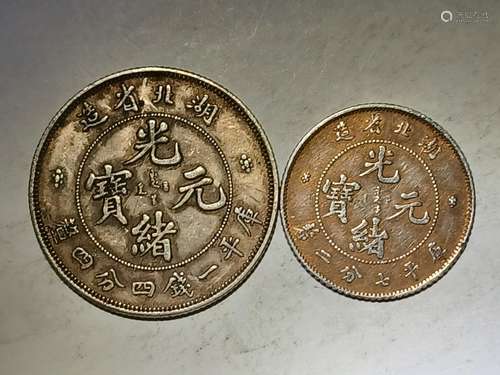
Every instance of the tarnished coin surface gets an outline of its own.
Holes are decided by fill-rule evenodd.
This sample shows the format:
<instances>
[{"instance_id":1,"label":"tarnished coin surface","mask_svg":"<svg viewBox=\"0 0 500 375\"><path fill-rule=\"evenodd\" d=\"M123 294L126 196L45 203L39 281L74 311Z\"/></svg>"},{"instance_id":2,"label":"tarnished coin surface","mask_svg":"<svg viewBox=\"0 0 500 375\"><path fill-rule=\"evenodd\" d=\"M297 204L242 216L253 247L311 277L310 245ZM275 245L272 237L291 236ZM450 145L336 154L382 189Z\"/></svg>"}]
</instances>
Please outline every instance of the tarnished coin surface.
<instances>
[{"instance_id":1,"label":"tarnished coin surface","mask_svg":"<svg viewBox=\"0 0 500 375\"><path fill-rule=\"evenodd\" d=\"M78 293L102 308L127 316L146 318L168 318L184 315L205 308L228 294L244 281L262 257L274 229L278 200L277 170L271 149L263 130L248 109L234 96L219 85L195 74L174 69L153 67L133 69L115 74L95 82L76 95L56 115L44 133L33 160L30 183L29 202L35 230L44 253L58 274Z\"/></svg>"},{"instance_id":2,"label":"tarnished coin surface","mask_svg":"<svg viewBox=\"0 0 500 375\"><path fill-rule=\"evenodd\" d=\"M296 256L306 269L325 285L345 295L370 300L388 300L410 295L433 283L451 267L463 250L471 230L474 212L474 189L471 174L465 159L458 147L448 134L432 120L410 109L387 104L370 104L349 108L333 115L319 124L306 135L295 150L286 169L281 196L281 215L288 240Z\"/></svg>"}]
</instances>

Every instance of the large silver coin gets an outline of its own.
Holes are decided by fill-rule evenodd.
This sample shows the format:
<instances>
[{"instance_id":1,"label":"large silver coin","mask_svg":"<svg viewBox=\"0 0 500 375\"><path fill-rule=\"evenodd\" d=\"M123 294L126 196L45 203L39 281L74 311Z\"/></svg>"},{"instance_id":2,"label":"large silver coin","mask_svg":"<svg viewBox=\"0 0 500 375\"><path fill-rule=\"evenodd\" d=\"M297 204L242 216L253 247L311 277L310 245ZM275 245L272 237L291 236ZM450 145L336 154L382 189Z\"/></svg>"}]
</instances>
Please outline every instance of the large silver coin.
<instances>
[{"instance_id":1,"label":"large silver coin","mask_svg":"<svg viewBox=\"0 0 500 375\"><path fill-rule=\"evenodd\" d=\"M55 116L43 135L33 160L30 183L29 200L34 227L42 249L59 276L79 294L98 306L125 316L148 318L171 318L198 311L218 301L239 286L252 271L266 250L275 225L278 197L278 183L276 165L269 143L260 125L242 102L218 84L192 73L175 69L154 67L133 69L111 75L88 86L68 102Z\"/></svg>"}]
</instances>

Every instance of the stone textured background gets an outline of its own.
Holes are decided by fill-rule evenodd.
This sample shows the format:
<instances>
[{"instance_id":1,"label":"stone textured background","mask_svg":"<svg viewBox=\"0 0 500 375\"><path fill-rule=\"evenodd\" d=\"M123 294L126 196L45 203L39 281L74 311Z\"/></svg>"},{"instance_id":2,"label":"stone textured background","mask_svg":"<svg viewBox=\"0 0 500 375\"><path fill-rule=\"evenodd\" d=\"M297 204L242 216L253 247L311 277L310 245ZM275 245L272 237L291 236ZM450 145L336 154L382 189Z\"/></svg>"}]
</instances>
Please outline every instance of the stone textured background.
<instances>
[{"instance_id":1,"label":"stone textured background","mask_svg":"<svg viewBox=\"0 0 500 375\"><path fill-rule=\"evenodd\" d=\"M0 374L144 374L150 372L166 374L427 374L500 374L500 261L497 236L500 220L498 207L500 148L500 48L500 3L493 1L370 1L235 1L231 2L76 1L3 1L0 10L0 145L1 159L0 198ZM369 303L348 299L321 286L300 267L288 247L279 222L269 250L257 270L240 289L223 302L199 314L174 321L150 322L130 320L106 313L84 301L61 282L42 255L34 235L28 213L27 192L30 163L36 144L50 119L70 96L97 78L127 67L161 65L189 69L221 83L243 100L262 123L274 148L281 174L291 150L306 131L326 116L347 106L365 102L388 102L408 106L428 115L445 127L461 146L471 166L477 190L477 217L468 248L451 272L431 288L411 298L392 303ZM467 24L441 22L440 14L443 9L488 11L489 21Z\"/></svg>"}]
</instances>

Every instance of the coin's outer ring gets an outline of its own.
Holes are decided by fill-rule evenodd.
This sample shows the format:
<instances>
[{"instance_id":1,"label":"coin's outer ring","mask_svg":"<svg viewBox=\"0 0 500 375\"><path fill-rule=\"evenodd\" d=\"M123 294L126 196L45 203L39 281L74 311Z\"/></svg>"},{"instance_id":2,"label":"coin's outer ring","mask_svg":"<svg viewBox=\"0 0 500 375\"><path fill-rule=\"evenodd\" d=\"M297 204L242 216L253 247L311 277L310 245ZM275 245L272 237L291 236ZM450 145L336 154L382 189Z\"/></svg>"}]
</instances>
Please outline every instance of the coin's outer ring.
<instances>
[{"instance_id":1,"label":"coin's outer ring","mask_svg":"<svg viewBox=\"0 0 500 375\"><path fill-rule=\"evenodd\" d=\"M105 310L125 317L148 320L157 319L172 319L192 314L204 310L226 298L240 286L251 274L261 260L268 247L276 226L279 197L279 179L276 162L270 143L261 125L243 102L223 86L195 73L181 69L157 66L147 66L123 70L103 77L85 87L67 101L51 120L43 133L35 151L31 166L28 191L28 200L31 219L38 242L50 264L60 278L78 294L96 306ZM35 212L35 186L34 186L36 171L42 149L52 129L59 118L73 102L95 87L123 75L142 73L145 72L162 72L179 75L197 82L201 82L218 90L230 98L249 119L253 124L260 137L259 141L263 144L268 154L273 180L273 198L271 214L267 231L260 247L246 269L220 291L208 298L197 304L170 311L139 311L128 309L107 303L85 291L75 283L59 268L42 239L42 234L37 226Z\"/></svg>"},{"instance_id":2,"label":"coin's outer ring","mask_svg":"<svg viewBox=\"0 0 500 375\"><path fill-rule=\"evenodd\" d=\"M325 118L316 125L305 134L296 146L288 160L286 167L283 173L280 195L280 220L285 233L285 237L295 256L301 265L308 273L325 286L345 296L361 300L374 302L391 301L414 295L432 285L449 271L462 254L466 246L471 233L474 220L476 203L475 194L475 189L470 167L461 149L448 132L437 123L427 116L413 109L399 105L384 103L365 103L345 108ZM437 271L427 278L421 281L415 286L411 288L394 292L387 294L374 295L366 293L354 292L339 286L333 283L313 270L307 263L294 244L286 225L284 194L287 186L291 168L299 152L304 144L317 132L324 126L333 120L343 115L360 110L370 109L375 108L401 111L417 117L430 124L444 136L452 145L456 151L463 165L469 180L471 192L471 204L470 211L471 217L466 230L461 248L453 258L447 262Z\"/></svg>"}]
</instances>

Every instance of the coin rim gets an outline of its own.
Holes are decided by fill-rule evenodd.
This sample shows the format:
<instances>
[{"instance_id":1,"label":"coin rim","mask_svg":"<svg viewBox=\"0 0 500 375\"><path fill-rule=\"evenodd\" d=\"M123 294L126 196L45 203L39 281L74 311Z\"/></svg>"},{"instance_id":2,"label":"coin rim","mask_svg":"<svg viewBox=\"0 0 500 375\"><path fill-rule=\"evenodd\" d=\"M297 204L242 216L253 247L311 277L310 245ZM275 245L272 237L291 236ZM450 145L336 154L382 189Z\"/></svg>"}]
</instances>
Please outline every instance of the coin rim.
<instances>
[{"instance_id":1,"label":"coin rim","mask_svg":"<svg viewBox=\"0 0 500 375\"><path fill-rule=\"evenodd\" d=\"M109 312L129 318L148 320L164 320L182 317L202 311L222 301L242 285L253 272L262 259L264 254L269 246L276 226L279 197L279 177L276 160L270 143L262 126L246 105L236 96L223 86L205 77L187 70L178 68L158 66L146 66L122 70L105 76L89 84L74 95L66 102L52 118L42 134L35 151L31 165L28 190L28 201L31 220L39 245L50 264L62 281L78 294L94 305ZM69 276L62 270L58 266L44 242L36 221L35 208L35 176L41 153L50 133L60 117L67 109L71 105L86 93L96 87L108 81L130 74L137 74L155 72L181 75L190 80L199 81L220 91L231 99L251 121L260 137L258 141L267 151L272 174L273 200L269 221L269 225L259 248L251 261L243 271L223 289L201 302L174 310L166 311L142 311L129 309L109 304L92 295L73 282Z\"/></svg>"},{"instance_id":2,"label":"coin rim","mask_svg":"<svg viewBox=\"0 0 500 375\"><path fill-rule=\"evenodd\" d=\"M303 268L312 276L323 285L336 292L348 297L360 300L374 302L392 301L404 298L415 294L429 287L444 276L453 266L460 257L466 247L471 234L475 216L476 199L474 183L470 167L460 147L446 130L428 116L411 108L399 105L386 103L365 103L347 107L328 116L321 121L312 128L303 136L295 147L287 162L286 167L282 175L280 197L280 218L281 224L285 233L285 237L295 257ZM438 131L450 142L455 149L465 169L469 182L471 194L470 213L471 216L464 236L462 245L454 257L445 263L442 267L420 282L415 286L410 287L388 293L381 293L377 294L358 292L350 290L334 283L313 269L305 260L293 242L287 226L284 197L288 183L292 166L305 143L311 139L314 135L317 132L330 122L335 119L346 114L367 109L383 109L400 111L417 117L433 126Z\"/></svg>"}]
</instances>

